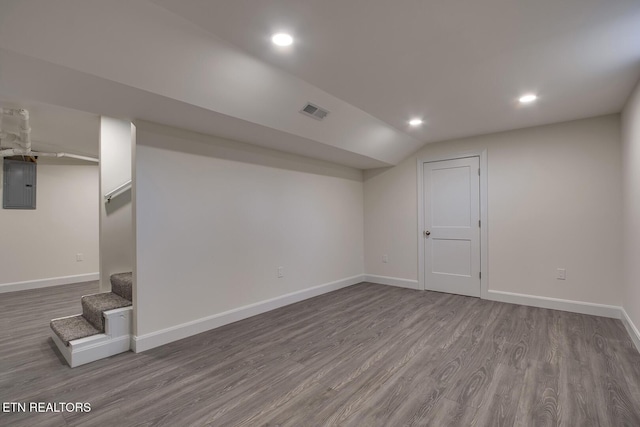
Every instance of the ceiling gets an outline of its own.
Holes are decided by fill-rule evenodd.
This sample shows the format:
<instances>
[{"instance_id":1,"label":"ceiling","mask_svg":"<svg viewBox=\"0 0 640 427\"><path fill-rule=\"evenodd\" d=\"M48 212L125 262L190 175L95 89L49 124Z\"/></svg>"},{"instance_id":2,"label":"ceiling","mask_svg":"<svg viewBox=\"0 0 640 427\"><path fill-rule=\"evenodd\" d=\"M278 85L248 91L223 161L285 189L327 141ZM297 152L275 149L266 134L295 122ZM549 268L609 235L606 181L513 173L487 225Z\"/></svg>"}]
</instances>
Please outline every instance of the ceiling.
<instances>
[{"instance_id":1,"label":"ceiling","mask_svg":"<svg viewBox=\"0 0 640 427\"><path fill-rule=\"evenodd\" d=\"M103 2L99 0L67 0L63 2L6 0L0 3L0 98L19 103L51 104L99 115L148 120L295 153L361 169L395 165L426 143L619 112L640 75L640 0L541 0L533 2L506 0L350 0L346 1L162 0L127 2ZM308 100L332 112L322 123L299 114L299 110ZM268 41L274 31L290 31L296 40L289 49L276 48ZM525 92L536 92L540 98L534 105L520 106L516 99ZM411 129L407 123L411 117L424 117L425 125ZM80 151L91 155L92 147Z\"/></svg>"},{"instance_id":2,"label":"ceiling","mask_svg":"<svg viewBox=\"0 0 640 427\"><path fill-rule=\"evenodd\" d=\"M46 152L67 152L97 158L99 150L99 116L84 112L36 102L29 102L0 98L0 108L23 108L29 111L31 131L32 148L37 151ZM6 130L15 131L11 129Z\"/></svg>"},{"instance_id":3,"label":"ceiling","mask_svg":"<svg viewBox=\"0 0 640 427\"><path fill-rule=\"evenodd\" d=\"M619 112L640 75L640 0L543 0L529 1L495 0L468 1L454 0L387 0L309 1L289 0L264 1L246 0L152 0L158 4L191 21L251 54L311 83L395 127L428 142ZM295 37L296 45L284 52L270 45L269 35L281 31L289 32ZM516 99L525 92L538 92L540 99L536 105L520 109ZM412 117L423 117L428 125L410 130L407 122Z\"/></svg>"}]
</instances>

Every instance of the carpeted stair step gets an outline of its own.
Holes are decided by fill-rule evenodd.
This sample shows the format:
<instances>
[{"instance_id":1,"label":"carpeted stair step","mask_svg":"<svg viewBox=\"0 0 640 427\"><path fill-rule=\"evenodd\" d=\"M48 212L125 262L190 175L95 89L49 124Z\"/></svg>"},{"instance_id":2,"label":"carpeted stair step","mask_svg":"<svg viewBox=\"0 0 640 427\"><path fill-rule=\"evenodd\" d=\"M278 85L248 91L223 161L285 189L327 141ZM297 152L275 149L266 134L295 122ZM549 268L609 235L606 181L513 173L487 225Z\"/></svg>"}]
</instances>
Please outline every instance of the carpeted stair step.
<instances>
[{"instance_id":1,"label":"carpeted stair step","mask_svg":"<svg viewBox=\"0 0 640 427\"><path fill-rule=\"evenodd\" d=\"M120 273L111 275L110 279L112 287L112 292L118 295L127 300L132 301L132 272L127 272L125 273Z\"/></svg>"},{"instance_id":2,"label":"carpeted stair step","mask_svg":"<svg viewBox=\"0 0 640 427\"><path fill-rule=\"evenodd\" d=\"M84 318L90 322L101 333L105 332L103 312L106 311L129 306L131 305L131 301L124 298L112 292L83 296L81 300Z\"/></svg>"},{"instance_id":3,"label":"carpeted stair step","mask_svg":"<svg viewBox=\"0 0 640 427\"><path fill-rule=\"evenodd\" d=\"M69 346L69 342L78 339L98 334L101 332L97 329L81 315L75 316L52 320L50 324L51 328L66 346Z\"/></svg>"}]
</instances>

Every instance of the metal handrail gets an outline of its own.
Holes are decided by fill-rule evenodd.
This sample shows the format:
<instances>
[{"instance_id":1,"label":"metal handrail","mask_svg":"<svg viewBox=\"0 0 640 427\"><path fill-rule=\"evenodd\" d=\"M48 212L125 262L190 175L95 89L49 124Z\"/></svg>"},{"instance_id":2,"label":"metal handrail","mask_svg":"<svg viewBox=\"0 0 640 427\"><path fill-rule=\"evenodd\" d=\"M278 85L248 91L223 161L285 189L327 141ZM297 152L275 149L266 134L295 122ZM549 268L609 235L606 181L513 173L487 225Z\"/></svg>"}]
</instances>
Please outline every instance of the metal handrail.
<instances>
[{"instance_id":1,"label":"metal handrail","mask_svg":"<svg viewBox=\"0 0 640 427\"><path fill-rule=\"evenodd\" d=\"M129 180L116 188L112 190L104 195L105 201L106 203L110 203L111 199L123 193L129 189L131 188L132 182L133 181Z\"/></svg>"}]
</instances>

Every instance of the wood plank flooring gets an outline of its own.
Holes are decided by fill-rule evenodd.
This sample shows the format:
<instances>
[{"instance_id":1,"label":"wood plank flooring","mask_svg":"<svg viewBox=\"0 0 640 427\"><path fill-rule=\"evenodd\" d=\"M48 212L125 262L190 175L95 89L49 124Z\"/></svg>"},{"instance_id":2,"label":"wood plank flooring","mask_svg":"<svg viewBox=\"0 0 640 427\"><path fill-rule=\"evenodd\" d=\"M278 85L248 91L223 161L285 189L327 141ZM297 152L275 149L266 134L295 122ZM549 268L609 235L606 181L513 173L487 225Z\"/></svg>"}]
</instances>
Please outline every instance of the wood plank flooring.
<instances>
[{"instance_id":1,"label":"wood plank flooring","mask_svg":"<svg viewBox=\"0 0 640 427\"><path fill-rule=\"evenodd\" d=\"M458 426L640 426L640 357L619 320L486 301L460 296L363 283L273 311L140 354L126 353L73 369L65 365L49 336L49 319L80 312L80 295L98 291L95 282L0 295L0 402L91 402L90 413L50 413L46 414L0 413L0 425L23 426L206 426L392 426L413 425Z\"/></svg>"}]
</instances>

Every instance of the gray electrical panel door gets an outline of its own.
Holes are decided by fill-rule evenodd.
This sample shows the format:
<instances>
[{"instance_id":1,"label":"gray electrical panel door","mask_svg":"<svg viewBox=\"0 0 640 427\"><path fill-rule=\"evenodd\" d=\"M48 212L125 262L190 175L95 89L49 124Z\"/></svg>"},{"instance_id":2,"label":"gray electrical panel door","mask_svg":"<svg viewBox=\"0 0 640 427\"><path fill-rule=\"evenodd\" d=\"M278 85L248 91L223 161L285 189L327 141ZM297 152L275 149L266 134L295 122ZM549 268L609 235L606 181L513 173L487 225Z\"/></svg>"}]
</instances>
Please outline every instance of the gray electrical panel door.
<instances>
[{"instance_id":1,"label":"gray electrical panel door","mask_svg":"<svg viewBox=\"0 0 640 427\"><path fill-rule=\"evenodd\" d=\"M4 170L3 185L3 209L36 209L36 163L4 159L3 172Z\"/></svg>"}]
</instances>

